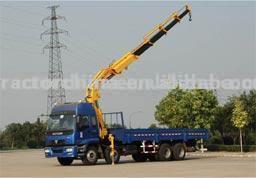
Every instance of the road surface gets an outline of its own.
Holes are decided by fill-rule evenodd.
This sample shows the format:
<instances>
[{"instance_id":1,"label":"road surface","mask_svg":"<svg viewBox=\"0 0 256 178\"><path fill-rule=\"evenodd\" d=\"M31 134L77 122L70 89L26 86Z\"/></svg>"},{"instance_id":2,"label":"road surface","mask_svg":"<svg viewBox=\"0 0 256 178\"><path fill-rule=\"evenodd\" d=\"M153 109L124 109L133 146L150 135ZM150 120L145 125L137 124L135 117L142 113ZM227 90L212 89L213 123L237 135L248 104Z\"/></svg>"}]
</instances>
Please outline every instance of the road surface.
<instances>
[{"instance_id":1,"label":"road surface","mask_svg":"<svg viewBox=\"0 0 256 178\"><path fill-rule=\"evenodd\" d=\"M125 157L122 159L120 164L114 166L106 165L103 161L99 161L98 165L92 166L88 166L82 165L80 160L75 161L73 165L64 167L59 165L56 159L48 159L44 158L43 150L30 150L26 151L21 151L0 153L0 165L1 167L0 176L4 177L8 176L39 177L53 176L58 177L76 177L80 176L87 177L189 177L207 176L216 177L248 177L256 177L256 157L225 157L211 156L209 157L193 155L182 161L156 162L135 163L130 157Z\"/></svg>"}]
</instances>

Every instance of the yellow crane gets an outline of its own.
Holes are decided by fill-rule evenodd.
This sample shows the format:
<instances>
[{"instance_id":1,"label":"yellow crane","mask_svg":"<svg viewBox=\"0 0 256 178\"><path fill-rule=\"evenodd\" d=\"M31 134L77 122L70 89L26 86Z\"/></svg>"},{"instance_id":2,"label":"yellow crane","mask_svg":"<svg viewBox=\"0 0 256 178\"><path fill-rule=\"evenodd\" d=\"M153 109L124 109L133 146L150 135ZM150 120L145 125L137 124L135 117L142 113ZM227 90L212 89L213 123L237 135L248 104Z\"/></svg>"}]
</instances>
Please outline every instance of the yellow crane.
<instances>
[{"instance_id":1,"label":"yellow crane","mask_svg":"<svg viewBox=\"0 0 256 178\"><path fill-rule=\"evenodd\" d=\"M155 42L159 40L162 36L166 35L169 30L179 22L180 22L182 18L188 14L189 15L189 19L191 22L191 8L189 5L185 5L183 8L171 14L165 21L158 25L149 32L144 36L144 41L135 48L124 55L120 58L111 63L108 67L102 69L93 77L91 82L86 90L86 96L85 98L86 102L91 103L94 108L96 113L99 126L99 135L101 139L105 139L107 136L111 144L112 149L114 149L114 139L112 135L108 133L106 126L105 126L102 112L99 106L100 93L100 89L104 82L111 79L113 77L120 74L127 69L129 65L133 63L134 61L138 60L139 56L152 46L153 46Z\"/></svg>"}]
</instances>

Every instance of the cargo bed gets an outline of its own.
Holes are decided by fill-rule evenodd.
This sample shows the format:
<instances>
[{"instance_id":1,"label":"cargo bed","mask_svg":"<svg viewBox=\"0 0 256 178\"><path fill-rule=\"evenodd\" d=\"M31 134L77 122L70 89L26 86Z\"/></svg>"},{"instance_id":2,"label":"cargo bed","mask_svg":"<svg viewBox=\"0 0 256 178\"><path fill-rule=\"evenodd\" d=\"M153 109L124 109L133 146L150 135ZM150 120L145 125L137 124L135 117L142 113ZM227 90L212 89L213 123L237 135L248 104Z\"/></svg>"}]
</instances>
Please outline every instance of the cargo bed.
<instances>
[{"instance_id":1,"label":"cargo bed","mask_svg":"<svg viewBox=\"0 0 256 178\"><path fill-rule=\"evenodd\" d=\"M176 140L185 142L191 140L198 140L202 139L204 140L208 139L209 135L207 129L156 129L125 129L121 128L119 129L110 129L109 132L114 135L115 135L115 140L121 142L123 143L121 144L130 144L130 143L139 141L140 142L145 140L146 141L154 141L158 143L159 142L167 140L172 141Z\"/></svg>"}]
</instances>

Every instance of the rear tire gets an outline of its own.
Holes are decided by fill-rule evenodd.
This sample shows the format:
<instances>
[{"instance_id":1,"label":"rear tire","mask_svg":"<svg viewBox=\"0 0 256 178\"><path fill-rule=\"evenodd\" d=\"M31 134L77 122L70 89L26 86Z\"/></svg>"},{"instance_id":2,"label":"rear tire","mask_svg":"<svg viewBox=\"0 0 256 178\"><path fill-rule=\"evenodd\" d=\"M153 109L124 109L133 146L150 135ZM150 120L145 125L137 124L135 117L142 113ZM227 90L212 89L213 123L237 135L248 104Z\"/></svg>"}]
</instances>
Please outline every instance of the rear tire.
<instances>
[{"instance_id":1,"label":"rear tire","mask_svg":"<svg viewBox=\"0 0 256 178\"><path fill-rule=\"evenodd\" d=\"M172 150L170 145L166 143L162 143L164 144L161 144L159 150L157 154L157 160L162 161L167 161L171 160L172 156Z\"/></svg>"},{"instance_id":2,"label":"rear tire","mask_svg":"<svg viewBox=\"0 0 256 178\"><path fill-rule=\"evenodd\" d=\"M182 143L176 143L173 147L173 159L176 160L184 160L184 159L186 155L186 150L187 150L185 145Z\"/></svg>"},{"instance_id":3,"label":"rear tire","mask_svg":"<svg viewBox=\"0 0 256 178\"><path fill-rule=\"evenodd\" d=\"M57 157L58 162L63 166L71 165L73 161L73 158L67 158L61 157Z\"/></svg>"},{"instance_id":4,"label":"rear tire","mask_svg":"<svg viewBox=\"0 0 256 178\"><path fill-rule=\"evenodd\" d=\"M104 156L105 160L107 163L108 164L112 164L112 161L111 150L108 146L104 151ZM115 150L114 157L114 163L118 164L117 163L119 162L120 158L120 152L117 150Z\"/></svg>"},{"instance_id":5,"label":"rear tire","mask_svg":"<svg viewBox=\"0 0 256 178\"><path fill-rule=\"evenodd\" d=\"M148 158L144 155L139 153L135 153L137 154L132 154L132 157L135 162L145 162L147 159Z\"/></svg>"},{"instance_id":6,"label":"rear tire","mask_svg":"<svg viewBox=\"0 0 256 178\"><path fill-rule=\"evenodd\" d=\"M95 165L97 162L99 155L98 157L98 152L96 148L92 146L88 148L87 149L83 158L81 159L84 164L87 165Z\"/></svg>"}]
</instances>

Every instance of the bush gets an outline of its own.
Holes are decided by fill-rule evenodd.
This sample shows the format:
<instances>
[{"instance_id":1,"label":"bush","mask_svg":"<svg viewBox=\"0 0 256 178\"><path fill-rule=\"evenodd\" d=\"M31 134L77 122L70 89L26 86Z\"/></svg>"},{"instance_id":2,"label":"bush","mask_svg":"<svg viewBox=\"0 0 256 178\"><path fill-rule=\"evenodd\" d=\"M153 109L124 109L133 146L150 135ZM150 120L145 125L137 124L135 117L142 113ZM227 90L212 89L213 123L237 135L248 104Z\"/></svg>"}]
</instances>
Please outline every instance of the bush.
<instances>
[{"instance_id":1,"label":"bush","mask_svg":"<svg viewBox=\"0 0 256 178\"><path fill-rule=\"evenodd\" d=\"M227 145L233 145L234 143L234 141L232 137L230 136L224 136L223 139L224 144Z\"/></svg>"},{"instance_id":2,"label":"bush","mask_svg":"<svg viewBox=\"0 0 256 178\"><path fill-rule=\"evenodd\" d=\"M205 147L207 147L208 151L223 151L236 152L240 152L240 145L225 145L219 144L221 145L217 144L209 144ZM256 152L256 145L243 145L243 151L246 152Z\"/></svg>"},{"instance_id":3,"label":"bush","mask_svg":"<svg viewBox=\"0 0 256 178\"><path fill-rule=\"evenodd\" d=\"M247 135L246 135L245 139L245 143L248 144L252 145L256 145L256 133L251 132Z\"/></svg>"},{"instance_id":4,"label":"bush","mask_svg":"<svg viewBox=\"0 0 256 178\"><path fill-rule=\"evenodd\" d=\"M222 138L221 134L217 131L215 131L208 141L209 144L224 144L223 138Z\"/></svg>"},{"instance_id":5,"label":"bush","mask_svg":"<svg viewBox=\"0 0 256 178\"><path fill-rule=\"evenodd\" d=\"M34 140L30 140L29 142L28 140L27 147L30 148L37 148L37 142Z\"/></svg>"},{"instance_id":6,"label":"bush","mask_svg":"<svg viewBox=\"0 0 256 178\"><path fill-rule=\"evenodd\" d=\"M224 144L222 137L216 136L212 136L209 140L209 144Z\"/></svg>"}]
</instances>

